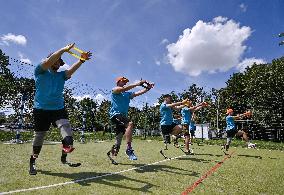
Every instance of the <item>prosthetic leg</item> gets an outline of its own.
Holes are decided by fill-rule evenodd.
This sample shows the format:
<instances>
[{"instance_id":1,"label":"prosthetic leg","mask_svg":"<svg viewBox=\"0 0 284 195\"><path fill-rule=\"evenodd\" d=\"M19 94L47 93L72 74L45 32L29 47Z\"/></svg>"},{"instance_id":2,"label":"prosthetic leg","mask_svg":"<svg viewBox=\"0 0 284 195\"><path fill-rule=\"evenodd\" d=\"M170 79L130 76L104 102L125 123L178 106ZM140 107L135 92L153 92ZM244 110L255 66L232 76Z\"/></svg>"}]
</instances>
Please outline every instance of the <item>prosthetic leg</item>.
<instances>
[{"instance_id":1,"label":"prosthetic leg","mask_svg":"<svg viewBox=\"0 0 284 195\"><path fill-rule=\"evenodd\" d=\"M62 138L63 136L62 145L62 151L61 160L62 164L65 164L70 166L71 167L77 167L81 165L81 163L76 163L68 162L67 159L67 154L72 152L75 148L73 146L73 140L71 126L69 120L65 119L61 119L56 121L56 125L57 125L61 132Z\"/></svg>"},{"instance_id":2,"label":"prosthetic leg","mask_svg":"<svg viewBox=\"0 0 284 195\"><path fill-rule=\"evenodd\" d=\"M113 158L115 155L116 157L119 152L120 146L122 141L123 135L123 133L121 132L117 134L116 137L116 141L115 145L113 145L111 149L107 152L107 155L110 160L112 164L117 165L119 164L113 159Z\"/></svg>"},{"instance_id":3,"label":"prosthetic leg","mask_svg":"<svg viewBox=\"0 0 284 195\"><path fill-rule=\"evenodd\" d=\"M160 150L160 154L166 159L172 159L168 157L164 154L164 150L168 150L168 144L171 144L170 139L170 135L168 134L164 135L163 136L164 144L165 148Z\"/></svg>"}]
</instances>

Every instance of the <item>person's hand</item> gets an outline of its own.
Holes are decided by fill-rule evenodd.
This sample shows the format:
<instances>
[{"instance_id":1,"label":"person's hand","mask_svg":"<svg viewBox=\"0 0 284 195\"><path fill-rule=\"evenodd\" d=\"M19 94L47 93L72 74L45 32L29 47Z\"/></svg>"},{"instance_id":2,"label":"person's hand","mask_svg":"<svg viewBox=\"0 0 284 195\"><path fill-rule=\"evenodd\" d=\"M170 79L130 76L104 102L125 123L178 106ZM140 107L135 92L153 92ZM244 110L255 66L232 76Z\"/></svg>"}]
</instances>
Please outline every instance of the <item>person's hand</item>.
<instances>
[{"instance_id":1,"label":"person's hand","mask_svg":"<svg viewBox=\"0 0 284 195\"><path fill-rule=\"evenodd\" d=\"M252 116L252 112L249 110L250 111L246 111L244 114L245 117L250 118Z\"/></svg>"},{"instance_id":2,"label":"person's hand","mask_svg":"<svg viewBox=\"0 0 284 195\"><path fill-rule=\"evenodd\" d=\"M146 82L148 89L152 89L154 87L155 83L152 83Z\"/></svg>"},{"instance_id":3,"label":"person's hand","mask_svg":"<svg viewBox=\"0 0 284 195\"><path fill-rule=\"evenodd\" d=\"M81 54L81 58L85 59L83 60L85 61L91 59L92 54L89 50L88 52L84 52Z\"/></svg>"},{"instance_id":4,"label":"person's hand","mask_svg":"<svg viewBox=\"0 0 284 195\"><path fill-rule=\"evenodd\" d=\"M138 86L142 86L145 82L146 84L146 80L142 80L142 79L135 84Z\"/></svg>"},{"instance_id":5,"label":"person's hand","mask_svg":"<svg viewBox=\"0 0 284 195\"><path fill-rule=\"evenodd\" d=\"M188 105L189 103L189 99L186 99L182 101L183 106L184 105Z\"/></svg>"},{"instance_id":6,"label":"person's hand","mask_svg":"<svg viewBox=\"0 0 284 195\"><path fill-rule=\"evenodd\" d=\"M67 52L74 47L75 43L71 43L73 44L69 44L62 48L63 51L66 52Z\"/></svg>"},{"instance_id":7,"label":"person's hand","mask_svg":"<svg viewBox=\"0 0 284 195\"><path fill-rule=\"evenodd\" d=\"M208 102L202 102L202 106L205 107L207 107L209 105Z\"/></svg>"}]
</instances>

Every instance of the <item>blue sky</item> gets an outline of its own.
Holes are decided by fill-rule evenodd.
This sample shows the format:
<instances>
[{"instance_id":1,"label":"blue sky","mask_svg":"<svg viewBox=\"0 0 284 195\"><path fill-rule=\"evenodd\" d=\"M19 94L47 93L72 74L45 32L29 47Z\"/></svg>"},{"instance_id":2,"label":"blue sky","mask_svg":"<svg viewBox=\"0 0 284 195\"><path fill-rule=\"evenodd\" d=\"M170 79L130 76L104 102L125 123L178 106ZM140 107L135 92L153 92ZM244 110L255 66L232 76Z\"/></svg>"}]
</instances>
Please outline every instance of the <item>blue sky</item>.
<instances>
[{"instance_id":1,"label":"blue sky","mask_svg":"<svg viewBox=\"0 0 284 195\"><path fill-rule=\"evenodd\" d=\"M75 42L78 48L92 51L94 55L93 59L86 63L77 71L72 79L71 84L77 83L77 95L97 95L101 93L97 90L97 94L93 94L88 90L82 90L81 84L86 84L93 89L111 89L114 85L114 78L122 75L128 77L131 83L141 78L157 83L155 88L135 101L136 105L146 101L152 104L162 94L173 90L179 92L194 83L207 89L224 87L226 81L232 73L242 71L244 67L254 62L259 63L269 62L273 59L283 56L284 48L277 45L282 40L276 36L284 30L283 17L284 1L278 0L267 1L263 0L235 1L207 0L118 0L92 0L88 1L58 0L32 0L28 1L10 0L1 4L0 47L5 53L11 57L35 64L39 62L51 52L70 43ZM72 64L76 59L65 53L63 58L68 65ZM32 70L27 67L30 76ZM19 74L29 74L24 72Z\"/></svg>"}]
</instances>

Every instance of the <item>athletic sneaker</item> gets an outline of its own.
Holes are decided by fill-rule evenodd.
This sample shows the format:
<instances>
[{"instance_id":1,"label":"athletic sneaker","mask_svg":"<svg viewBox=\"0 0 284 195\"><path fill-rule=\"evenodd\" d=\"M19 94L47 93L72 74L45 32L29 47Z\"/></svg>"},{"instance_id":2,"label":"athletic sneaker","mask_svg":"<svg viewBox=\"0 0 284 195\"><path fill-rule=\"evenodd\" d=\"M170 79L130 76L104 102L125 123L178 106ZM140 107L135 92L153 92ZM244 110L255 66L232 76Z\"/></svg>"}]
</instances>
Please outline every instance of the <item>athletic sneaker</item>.
<instances>
[{"instance_id":1,"label":"athletic sneaker","mask_svg":"<svg viewBox=\"0 0 284 195\"><path fill-rule=\"evenodd\" d=\"M248 148L256 148L256 144L250 143L248 144Z\"/></svg>"},{"instance_id":2,"label":"athletic sneaker","mask_svg":"<svg viewBox=\"0 0 284 195\"><path fill-rule=\"evenodd\" d=\"M132 149L128 149L127 148L126 153L128 156L130 160L137 160L137 158L135 154L134 155L134 150Z\"/></svg>"},{"instance_id":3,"label":"athletic sneaker","mask_svg":"<svg viewBox=\"0 0 284 195\"><path fill-rule=\"evenodd\" d=\"M185 151L185 154L188 155L194 155L194 153L192 149L187 150L189 151Z\"/></svg>"},{"instance_id":4,"label":"athletic sneaker","mask_svg":"<svg viewBox=\"0 0 284 195\"><path fill-rule=\"evenodd\" d=\"M72 146L70 146L62 145L62 150L66 153L71 153L75 148Z\"/></svg>"}]
</instances>

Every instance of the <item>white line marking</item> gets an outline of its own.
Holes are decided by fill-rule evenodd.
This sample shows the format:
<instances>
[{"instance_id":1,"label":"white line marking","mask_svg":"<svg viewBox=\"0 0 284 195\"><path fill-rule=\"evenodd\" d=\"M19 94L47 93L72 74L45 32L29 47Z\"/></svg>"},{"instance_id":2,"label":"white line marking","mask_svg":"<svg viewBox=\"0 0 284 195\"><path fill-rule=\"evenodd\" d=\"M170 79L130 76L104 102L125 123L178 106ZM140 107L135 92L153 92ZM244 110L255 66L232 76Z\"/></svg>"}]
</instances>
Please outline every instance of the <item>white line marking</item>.
<instances>
[{"instance_id":1,"label":"white line marking","mask_svg":"<svg viewBox=\"0 0 284 195\"><path fill-rule=\"evenodd\" d=\"M117 172L109 173L102 175L92 177L81 179L76 180L62 183L53 184L45 186L40 186L31 188L15 190L6 192L0 192L0 195L16 193L30 191L42 189L55 187L60 186L77 183L84 181L92 180L96 179L113 175L116 175L122 173L128 172L134 170L141 169L141 168L157 164L167 161L173 160L187 155L182 155L180 156L171 158L162 160L163 161L159 161L141 166L128 169L119 171Z\"/></svg>"}]
</instances>

